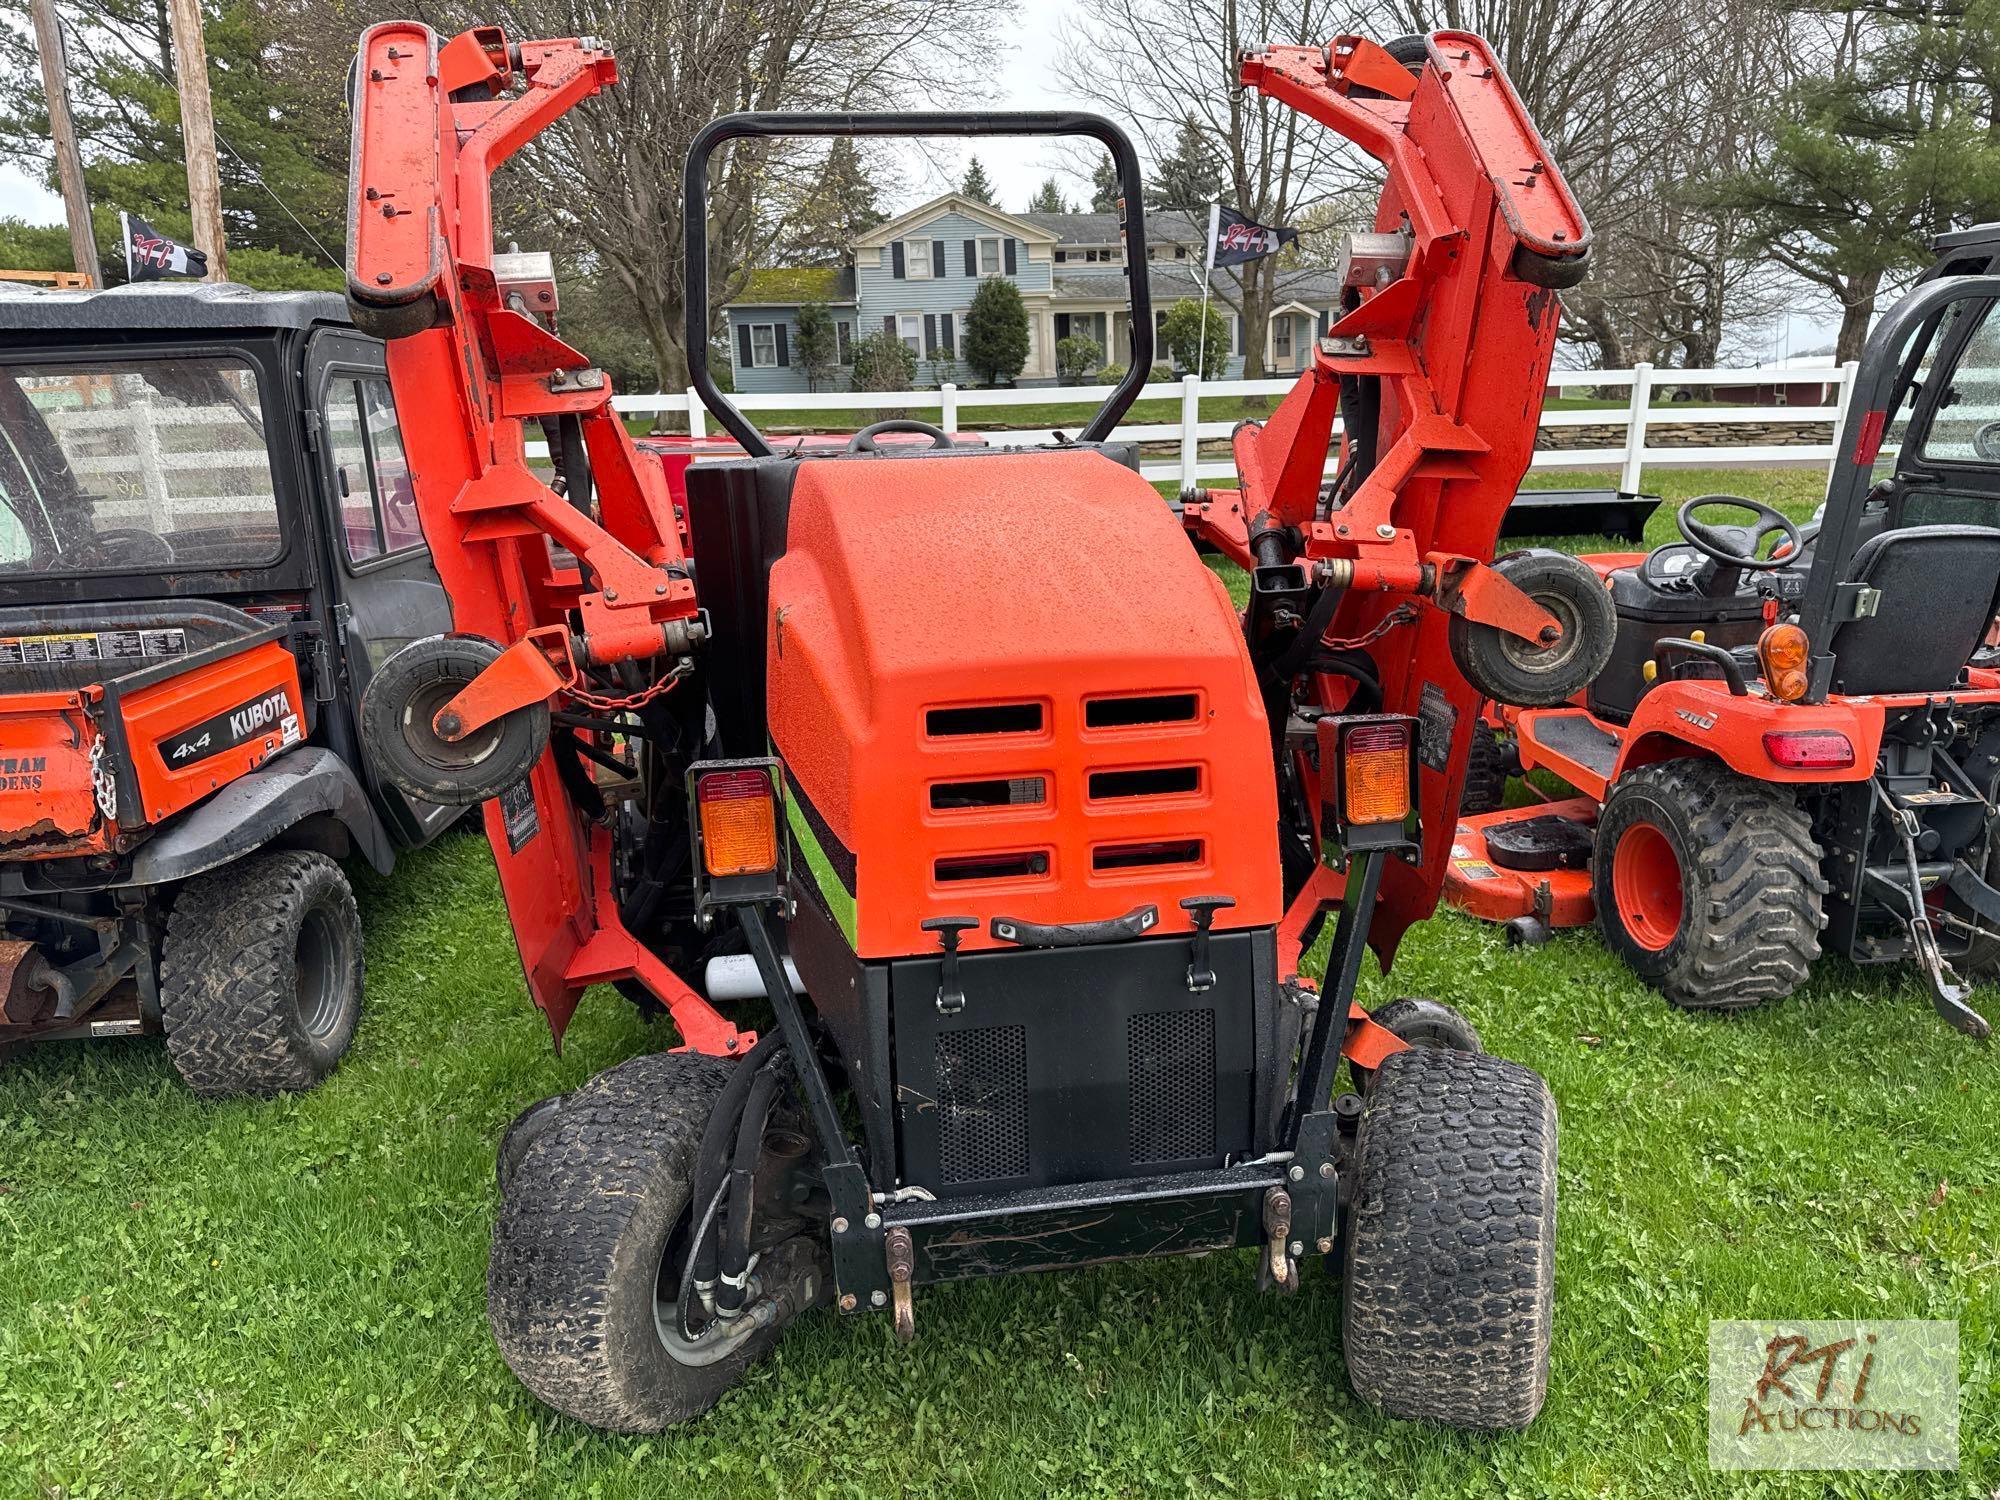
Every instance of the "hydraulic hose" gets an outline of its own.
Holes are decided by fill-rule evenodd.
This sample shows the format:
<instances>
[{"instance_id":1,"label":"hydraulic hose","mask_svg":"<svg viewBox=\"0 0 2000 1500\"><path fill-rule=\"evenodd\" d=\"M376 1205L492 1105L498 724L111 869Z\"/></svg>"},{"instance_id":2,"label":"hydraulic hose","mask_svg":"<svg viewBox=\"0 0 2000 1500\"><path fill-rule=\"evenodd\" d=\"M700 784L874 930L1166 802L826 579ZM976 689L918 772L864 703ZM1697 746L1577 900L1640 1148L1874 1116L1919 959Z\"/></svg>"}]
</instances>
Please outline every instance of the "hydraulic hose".
<instances>
[{"instance_id":1,"label":"hydraulic hose","mask_svg":"<svg viewBox=\"0 0 2000 1500\"><path fill-rule=\"evenodd\" d=\"M715 1294L716 1316L729 1319L740 1312L744 1301L753 1213L754 1177L770 1112L780 1088L780 1057L776 1056L760 1069L752 1083L735 1140L734 1156L729 1176L726 1215L722 1238L721 1273Z\"/></svg>"},{"instance_id":2,"label":"hydraulic hose","mask_svg":"<svg viewBox=\"0 0 2000 1500\"><path fill-rule=\"evenodd\" d=\"M782 1033L775 1029L760 1039L734 1070L719 1096L705 1127L695 1160L693 1204L705 1207L721 1187L728 1168L730 1150L753 1083L762 1068L782 1050ZM704 1229L689 1252L696 1290L705 1297L714 1289L719 1261L719 1235Z\"/></svg>"}]
</instances>

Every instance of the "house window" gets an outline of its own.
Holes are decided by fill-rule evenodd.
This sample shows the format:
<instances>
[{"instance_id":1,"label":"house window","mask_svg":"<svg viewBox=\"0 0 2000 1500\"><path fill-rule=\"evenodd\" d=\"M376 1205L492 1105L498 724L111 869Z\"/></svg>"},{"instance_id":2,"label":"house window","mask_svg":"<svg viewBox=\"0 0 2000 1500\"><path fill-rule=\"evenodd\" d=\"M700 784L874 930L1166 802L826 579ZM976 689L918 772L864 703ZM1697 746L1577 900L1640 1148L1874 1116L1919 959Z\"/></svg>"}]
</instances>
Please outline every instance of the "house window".
<instances>
[{"instance_id":1,"label":"house window","mask_svg":"<svg viewBox=\"0 0 2000 1500\"><path fill-rule=\"evenodd\" d=\"M1174 248L1175 259L1183 260L1187 258L1188 251L1186 246L1177 244Z\"/></svg>"},{"instance_id":2,"label":"house window","mask_svg":"<svg viewBox=\"0 0 2000 1500\"><path fill-rule=\"evenodd\" d=\"M751 324L752 367L758 369L773 368L777 367L776 336L776 324Z\"/></svg>"},{"instance_id":3,"label":"house window","mask_svg":"<svg viewBox=\"0 0 2000 1500\"><path fill-rule=\"evenodd\" d=\"M1273 328L1272 343L1274 359L1281 362L1290 362L1293 351L1293 340L1292 319L1290 315L1284 315L1275 321Z\"/></svg>"},{"instance_id":4,"label":"house window","mask_svg":"<svg viewBox=\"0 0 2000 1500\"><path fill-rule=\"evenodd\" d=\"M1001 274L1002 269L1002 257L1001 240L995 236L978 239L979 274L984 276Z\"/></svg>"},{"instance_id":5,"label":"house window","mask_svg":"<svg viewBox=\"0 0 2000 1500\"><path fill-rule=\"evenodd\" d=\"M1058 248L1055 252L1054 257L1056 263L1067 263L1069 256L1069 252Z\"/></svg>"},{"instance_id":6,"label":"house window","mask_svg":"<svg viewBox=\"0 0 2000 1500\"><path fill-rule=\"evenodd\" d=\"M846 320L838 320L836 324L837 348L837 363L843 366L851 366L853 362L852 341L853 324Z\"/></svg>"},{"instance_id":7,"label":"house window","mask_svg":"<svg viewBox=\"0 0 2000 1500\"><path fill-rule=\"evenodd\" d=\"M898 325L898 335L902 341L913 353L922 359L924 353L922 342L922 316L914 313L899 314Z\"/></svg>"},{"instance_id":8,"label":"house window","mask_svg":"<svg viewBox=\"0 0 2000 1500\"><path fill-rule=\"evenodd\" d=\"M906 273L906 279L929 279L932 274L932 242L928 239L913 239L904 241Z\"/></svg>"}]
</instances>

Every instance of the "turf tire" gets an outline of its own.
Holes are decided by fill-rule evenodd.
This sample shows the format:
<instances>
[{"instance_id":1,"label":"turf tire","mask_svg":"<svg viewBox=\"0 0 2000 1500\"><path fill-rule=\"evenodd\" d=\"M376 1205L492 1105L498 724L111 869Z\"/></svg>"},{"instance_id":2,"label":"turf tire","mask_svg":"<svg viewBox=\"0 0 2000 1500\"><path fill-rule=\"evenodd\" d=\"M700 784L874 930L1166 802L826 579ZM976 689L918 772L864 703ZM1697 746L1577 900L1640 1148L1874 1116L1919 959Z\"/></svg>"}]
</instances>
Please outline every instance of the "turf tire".
<instances>
[{"instance_id":1,"label":"turf tire","mask_svg":"<svg viewBox=\"0 0 2000 1500\"><path fill-rule=\"evenodd\" d=\"M569 1096L527 1146L508 1181L493 1235L488 1277L488 1319L504 1359L524 1385L550 1408L601 1429L631 1433L660 1432L704 1413L782 1335L782 1322L751 1336L740 1349L710 1366L683 1366L665 1350L654 1319L655 1286L669 1246L689 1232L692 1179L700 1136L733 1064L692 1054L661 1053L638 1057L602 1073Z\"/></svg>"},{"instance_id":2,"label":"turf tire","mask_svg":"<svg viewBox=\"0 0 2000 1500\"><path fill-rule=\"evenodd\" d=\"M1631 969L1679 1008L1733 1012L1786 996L1805 980L1818 956L1826 883L1808 819L1789 790L1749 779L1712 760L1687 757L1642 767L1618 779L1599 819L1593 863L1593 895L1603 940ZM1637 935L1615 892L1614 868L1620 844L1635 825L1648 825L1663 837L1678 862L1681 891L1680 923L1665 947L1652 946Z\"/></svg>"},{"instance_id":3,"label":"turf tire","mask_svg":"<svg viewBox=\"0 0 2000 1500\"><path fill-rule=\"evenodd\" d=\"M1437 1048L1413 1048L1384 1060L1359 1122L1354 1162L1354 1189L1344 1228L1343 1338L1349 1382L1361 1398L1389 1415L1480 1431L1526 1427L1538 1413L1546 1392L1553 1305L1557 1143L1556 1107L1540 1075L1506 1059Z\"/></svg>"},{"instance_id":4,"label":"turf tire","mask_svg":"<svg viewBox=\"0 0 2000 1500\"><path fill-rule=\"evenodd\" d=\"M196 1093L207 1097L260 1096L310 1089L332 1073L352 1040L360 1016L364 982L363 944L358 909L340 865L320 852L266 850L189 880L180 889L169 917L161 957L161 999L167 1051L179 1074Z\"/></svg>"}]
</instances>

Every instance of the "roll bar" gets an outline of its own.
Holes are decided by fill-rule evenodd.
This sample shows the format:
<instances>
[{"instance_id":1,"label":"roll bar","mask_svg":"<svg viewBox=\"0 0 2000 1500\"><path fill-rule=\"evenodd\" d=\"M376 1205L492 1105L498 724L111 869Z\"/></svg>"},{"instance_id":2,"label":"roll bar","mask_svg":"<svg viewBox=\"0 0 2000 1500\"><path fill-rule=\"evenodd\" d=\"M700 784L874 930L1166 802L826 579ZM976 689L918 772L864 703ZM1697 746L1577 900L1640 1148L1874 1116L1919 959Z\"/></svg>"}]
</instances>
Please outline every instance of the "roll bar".
<instances>
[{"instance_id":1,"label":"roll bar","mask_svg":"<svg viewBox=\"0 0 2000 1500\"><path fill-rule=\"evenodd\" d=\"M715 384L708 370L708 306L706 192L708 160L716 147L733 139L794 137L1087 136L1105 145L1112 155L1121 188L1121 212L1132 323L1132 356L1123 379L1078 435L1081 442L1100 442L1108 438L1147 382L1153 361L1154 335L1144 223L1142 183L1137 155L1125 131L1104 117L1080 110L1025 112L809 113L749 112L721 116L704 128L691 143L684 173L684 206L686 342L691 387L750 456L770 456L774 450L760 432Z\"/></svg>"}]
</instances>

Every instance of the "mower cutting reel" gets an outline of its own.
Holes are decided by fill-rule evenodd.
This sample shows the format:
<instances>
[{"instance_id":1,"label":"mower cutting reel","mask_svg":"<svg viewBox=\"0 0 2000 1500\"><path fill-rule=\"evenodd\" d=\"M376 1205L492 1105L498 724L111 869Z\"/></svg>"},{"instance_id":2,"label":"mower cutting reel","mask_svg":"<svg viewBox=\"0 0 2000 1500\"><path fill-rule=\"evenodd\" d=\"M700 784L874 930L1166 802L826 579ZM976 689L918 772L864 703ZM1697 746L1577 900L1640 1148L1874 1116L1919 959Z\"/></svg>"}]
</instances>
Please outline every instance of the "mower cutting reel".
<instances>
[{"instance_id":1,"label":"mower cutting reel","mask_svg":"<svg viewBox=\"0 0 2000 1500\"><path fill-rule=\"evenodd\" d=\"M1805 527L1771 506L1733 496L1694 497L1676 515L1682 539L1647 553L1590 558L1618 618L1612 661L1575 705L1509 714L1522 766L1550 771L1584 794L1584 802L1471 816L1460 823L1450 899L1479 916L1560 928L1596 919L1608 946L1678 1007L1738 1011L1792 993L1826 948L1860 964L1914 963L1940 1016L1967 1035L1986 1037L1989 1025L1971 1003L1974 983L2000 970L2000 680L1991 646L2000 599L2000 446L1992 442L2000 363L2000 225L1943 240L1937 264L1871 334L1823 508ZM1589 864L1529 877L1503 846L1509 829L1551 815L1569 824Z\"/></svg>"},{"instance_id":2,"label":"mower cutting reel","mask_svg":"<svg viewBox=\"0 0 2000 1500\"><path fill-rule=\"evenodd\" d=\"M1554 1228L1555 1106L1531 1070L1454 1045L1477 1037L1441 1008L1380 1025L1354 1000L1363 962L1433 910L1479 699L1458 658L1558 682L1595 654L1588 591L1545 562L1488 560L1535 435L1532 402L1554 349L1553 287L1581 272L1589 233L1485 43L1446 32L1396 58L1359 39L1246 55L1241 81L1355 138L1388 169L1370 278L1272 421L1236 439L1246 488L1170 513L1113 435L1151 370L1153 329L1138 159L1122 130L1093 114L729 115L697 136L682 178L690 383L744 456L689 466L678 516L656 458L636 452L584 357L510 303L492 254L489 175L509 153L616 75L593 42L519 42L389 22L366 33L357 70L350 299L387 329L397 387L461 417L417 436L418 505L455 604L455 635L397 663L370 720L435 775L487 800L486 821L531 989L559 1036L584 985L607 980L669 1009L686 1049L625 1064L519 1119L505 1134L488 1295L496 1340L523 1382L559 1411L617 1430L657 1430L701 1412L805 1309L888 1314L903 1339L921 1328L924 1288L947 1281L1166 1253L1253 1250L1258 1283L1295 1292L1302 1264L1343 1244L1353 1385L1388 1412L1490 1429L1532 1421L1546 1387ZM1087 136L1108 150L1121 180L1133 343L1127 375L1073 441L1008 451L883 423L847 445L776 451L710 379L706 182L725 144L860 135ZM1253 568L1247 613L1187 543L1192 529ZM522 421L556 422L563 496L526 464ZM1327 511L1317 510L1335 405L1358 402ZM753 991L774 1023L761 1038L724 1014ZM1301 954L1333 918L1323 983L1300 975ZM1540 161L1532 195L1509 184L1522 161Z\"/></svg>"}]
</instances>

